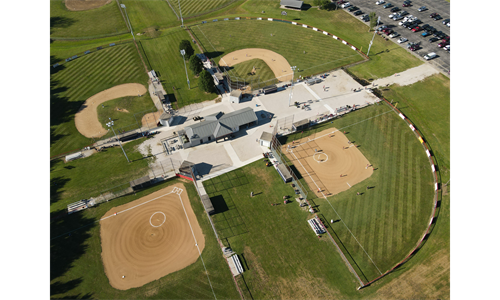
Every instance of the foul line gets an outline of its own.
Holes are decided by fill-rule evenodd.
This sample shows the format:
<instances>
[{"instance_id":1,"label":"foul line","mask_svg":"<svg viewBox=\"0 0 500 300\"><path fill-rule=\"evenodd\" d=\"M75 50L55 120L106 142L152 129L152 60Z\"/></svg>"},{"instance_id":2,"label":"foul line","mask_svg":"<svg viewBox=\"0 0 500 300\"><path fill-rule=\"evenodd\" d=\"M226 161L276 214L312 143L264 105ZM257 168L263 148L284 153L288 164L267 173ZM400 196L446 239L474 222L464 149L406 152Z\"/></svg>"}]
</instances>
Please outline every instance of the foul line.
<instances>
[{"instance_id":1,"label":"foul line","mask_svg":"<svg viewBox=\"0 0 500 300\"><path fill-rule=\"evenodd\" d=\"M200 258L204 267L207 277L208 281L215 299L217 299L214 291L213 287L209 278L208 272L204 263L196 238L193 230L188 216L186 211L181 197L180 194L178 194L179 198L180 201L184 211L193 236L194 242L195 240L195 245L199 253Z\"/></svg>"}]
</instances>

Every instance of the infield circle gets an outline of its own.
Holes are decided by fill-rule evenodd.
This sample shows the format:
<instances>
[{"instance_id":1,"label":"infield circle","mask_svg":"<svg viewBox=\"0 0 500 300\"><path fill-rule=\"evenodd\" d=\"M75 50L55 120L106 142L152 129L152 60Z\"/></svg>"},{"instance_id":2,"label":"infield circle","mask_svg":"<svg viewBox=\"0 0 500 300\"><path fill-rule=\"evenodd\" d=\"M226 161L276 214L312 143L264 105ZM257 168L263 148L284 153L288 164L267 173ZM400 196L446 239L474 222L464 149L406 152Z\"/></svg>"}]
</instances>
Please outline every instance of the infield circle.
<instances>
[{"instance_id":1,"label":"infield circle","mask_svg":"<svg viewBox=\"0 0 500 300\"><path fill-rule=\"evenodd\" d=\"M327 159L329 158L327 154L322 152L320 153L318 152L313 155L313 159L317 162L319 163L323 163L329 160ZM319 157L322 155L326 156L326 159L324 160L319 160ZM315 157L319 156L318 157L318 158Z\"/></svg>"},{"instance_id":2,"label":"infield circle","mask_svg":"<svg viewBox=\"0 0 500 300\"><path fill-rule=\"evenodd\" d=\"M164 213L162 212L156 212L152 214L149 221L150 221L151 226L154 227L158 227L162 226L165 222L166 221L166 217ZM152 217L156 214L161 214L165 217L164 218L163 222L159 225L156 226L152 224L151 219L152 221Z\"/></svg>"}]
</instances>

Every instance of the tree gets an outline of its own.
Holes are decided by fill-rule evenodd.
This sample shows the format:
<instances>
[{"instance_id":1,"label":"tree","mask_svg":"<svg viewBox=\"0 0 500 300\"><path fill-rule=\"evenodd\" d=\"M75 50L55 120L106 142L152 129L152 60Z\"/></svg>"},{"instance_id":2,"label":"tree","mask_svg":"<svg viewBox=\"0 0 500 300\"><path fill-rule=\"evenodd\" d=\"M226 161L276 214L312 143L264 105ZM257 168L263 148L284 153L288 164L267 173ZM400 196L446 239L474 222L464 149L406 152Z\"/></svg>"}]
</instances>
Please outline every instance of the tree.
<instances>
[{"instance_id":1,"label":"tree","mask_svg":"<svg viewBox=\"0 0 500 300\"><path fill-rule=\"evenodd\" d=\"M329 6L331 2L329 1L331 0L314 0L313 3L314 6L319 6L320 9L328 9Z\"/></svg>"},{"instance_id":2,"label":"tree","mask_svg":"<svg viewBox=\"0 0 500 300\"><path fill-rule=\"evenodd\" d=\"M202 70L200 74L199 81L199 85L202 90L206 92L213 92L215 88L214 81L211 74L206 70Z\"/></svg>"},{"instance_id":3,"label":"tree","mask_svg":"<svg viewBox=\"0 0 500 300\"><path fill-rule=\"evenodd\" d=\"M188 59L194 54L194 50L192 46L190 41L188 40L182 40L179 45L179 50L185 50L185 55L186 59Z\"/></svg>"},{"instance_id":4,"label":"tree","mask_svg":"<svg viewBox=\"0 0 500 300\"><path fill-rule=\"evenodd\" d=\"M189 60L189 68L194 74L198 75L203 69L203 64L200 58L196 55L192 55Z\"/></svg>"}]
</instances>

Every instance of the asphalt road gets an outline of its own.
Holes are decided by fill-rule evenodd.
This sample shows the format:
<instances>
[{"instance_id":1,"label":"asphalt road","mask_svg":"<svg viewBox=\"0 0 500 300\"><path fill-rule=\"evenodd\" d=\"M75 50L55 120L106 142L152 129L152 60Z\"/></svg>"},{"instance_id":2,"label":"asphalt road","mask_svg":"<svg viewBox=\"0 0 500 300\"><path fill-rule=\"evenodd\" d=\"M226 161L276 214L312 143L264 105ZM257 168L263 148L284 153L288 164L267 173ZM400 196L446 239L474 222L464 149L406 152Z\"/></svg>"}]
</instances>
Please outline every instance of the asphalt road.
<instances>
[{"instance_id":1,"label":"asphalt road","mask_svg":"<svg viewBox=\"0 0 500 300\"><path fill-rule=\"evenodd\" d=\"M403 0L386 0L386 3L382 5L375 5L376 0L354 0L349 1L353 6L357 6L364 14L368 14L374 12L381 17L380 25L386 25L401 35L391 39L398 45L406 49L414 55L423 60L423 56L433 51L439 56L427 62L434 66L442 73L448 76L450 69L450 53L437 46L440 40L430 44L429 39L433 36L421 37L422 31L418 32L414 32L397 24L402 20L394 21L388 17L391 13L391 8L384 9L383 5L390 3L395 7L399 7L401 11L405 10L411 15L418 17L423 23L419 25L428 24L450 36L450 28L443 24L442 21L450 18L450 3L444 0L415 0L411 2L413 6L407 7L402 7ZM420 42L421 48L413 52L405 48L408 42ZM439 13L443 19L435 21L430 18L431 13ZM409 41L401 44L396 43L400 37L405 37ZM429 9L422 12L417 11L421 6L425 6ZM353 16L368 26L370 22L363 22L359 17L363 15ZM347 12L352 14L355 12Z\"/></svg>"}]
</instances>

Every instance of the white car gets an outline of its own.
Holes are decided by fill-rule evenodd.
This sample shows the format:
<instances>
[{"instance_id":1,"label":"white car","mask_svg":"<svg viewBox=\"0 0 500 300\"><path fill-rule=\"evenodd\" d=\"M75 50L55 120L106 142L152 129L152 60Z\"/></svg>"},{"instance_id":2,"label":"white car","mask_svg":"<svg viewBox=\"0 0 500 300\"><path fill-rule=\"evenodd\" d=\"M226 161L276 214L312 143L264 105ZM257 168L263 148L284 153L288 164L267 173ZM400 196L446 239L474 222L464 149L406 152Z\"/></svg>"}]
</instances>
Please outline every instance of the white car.
<instances>
[{"instance_id":1,"label":"white car","mask_svg":"<svg viewBox=\"0 0 500 300\"><path fill-rule=\"evenodd\" d=\"M400 35L396 32L394 32L388 36L391 38L393 38L398 36Z\"/></svg>"},{"instance_id":2,"label":"white car","mask_svg":"<svg viewBox=\"0 0 500 300\"><path fill-rule=\"evenodd\" d=\"M437 56L436 53L432 52L424 56L424 59L429 60L435 58Z\"/></svg>"},{"instance_id":3,"label":"white car","mask_svg":"<svg viewBox=\"0 0 500 300\"><path fill-rule=\"evenodd\" d=\"M396 14L397 13L393 13L388 16L390 20L391 19L396 15Z\"/></svg>"},{"instance_id":4,"label":"white car","mask_svg":"<svg viewBox=\"0 0 500 300\"><path fill-rule=\"evenodd\" d=\"M376 2L376 5L380 5L385 3L385 1L384 0L380 0Z\"/></svg>"},{"instance_id":5,"label":"white car","mask_svg":"<svg viewBox=\"0 0 500 300\"><path fill-rule=\"evenodd\" d=\"M411 15L408 16L406 16L405 15L404 20L407 20L414 17Z\"/></svg>"},{"instance_id":6,"label":"white car","mask_svg":"<svg viewBox=\"0 0 500 300\"><path fill-rule=\"evenodd\" d=\"M403 18L401 15L395 15L397 16L393 17L393 20L396 21L397 21Z\"/></svg>"},{"instance_id":7,"label":"white car","mask_svg":"<svg viewBox=\"0 0 500 300\"><path fill-rule=\"evenodd\" d=\"M450 45L446 45L443 49L447 51L450 51Z\"/></svg>"},{"instance_id":8,"label":"white car","mask_svg":"<svg viewBox=\"0 0 500 300\"><path fill-rule=\"evenodd\" d=\"M348 2L341 5L342 8L347 8L351 6L352 5Z\"/></svg>"},{"instance_id":9,"label":"white car","mask_svg":"<svg viewBox=\"0 0 500 300\"><path fill-rule=\"evenodd\" d=\"M398 42L399 44L400 42L400 44L405 42L409 40L408 39L403 37L399 39Z\"/></svg>"}]
</instances>

